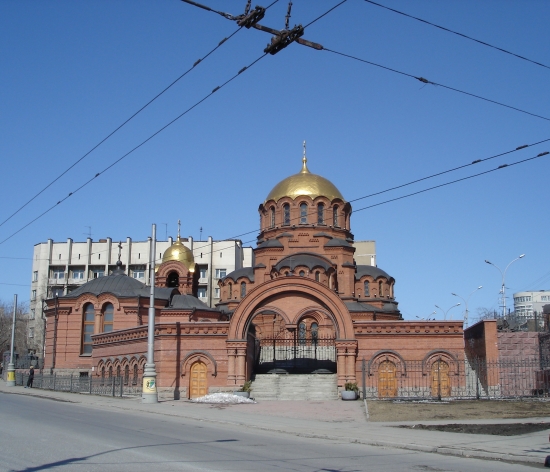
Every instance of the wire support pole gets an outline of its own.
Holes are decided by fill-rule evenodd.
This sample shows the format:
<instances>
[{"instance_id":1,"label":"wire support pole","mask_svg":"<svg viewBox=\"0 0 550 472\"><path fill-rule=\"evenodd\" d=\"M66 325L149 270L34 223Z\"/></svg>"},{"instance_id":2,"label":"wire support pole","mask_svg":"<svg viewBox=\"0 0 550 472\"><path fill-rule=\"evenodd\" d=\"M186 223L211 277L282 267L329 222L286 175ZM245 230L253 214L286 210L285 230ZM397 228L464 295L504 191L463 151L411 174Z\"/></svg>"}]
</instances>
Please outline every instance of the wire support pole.
<instances>
[{"instance_id":1,"label":"wire support pole","mask_svg":"<svg viewBox=\"0 0 550 472\"><path fill-rule=\"evenodd\" d=\"M491 262L487 260L484 262L495 267L501 274L501 291L500 289L501 300L500 304L502 317L506 316L506 294L505 279L506 273L508 269L512 264L518 260L523 258L526 254L521 254L521 255L512 260L506 267L503 272L498 266Z\"/></svg>"},{"instance_id":2,"label":"wire support pole","mask_svg":"<svg viewBox=\"0 0 550 472\"><path fill-rule=\"evenodd\" d=\"M13 310L12 325L11 333L10 356L10 361L8 365L7 374L7 379L6 386L11 387L16 385L15 371L14 354L15 330L16 322L17 300L17 293L14 296Z\"/></svg>"},{"instance_id":3,"label":"wire support pole","mask_svg":"<svg viewBox=\"0 0 550 472\"><path fill-rule=\"evenodd\" d=\"M152 238L151 242L149 275L150 283L150 296L148 316L148 339L147 362L144 367L143 380L142 403L158 403L158 396L156 380L157 375L154 360L154 347L155 325L155 264L156 242L156 224L152 224Z\"/></svg>"}]
</instances>

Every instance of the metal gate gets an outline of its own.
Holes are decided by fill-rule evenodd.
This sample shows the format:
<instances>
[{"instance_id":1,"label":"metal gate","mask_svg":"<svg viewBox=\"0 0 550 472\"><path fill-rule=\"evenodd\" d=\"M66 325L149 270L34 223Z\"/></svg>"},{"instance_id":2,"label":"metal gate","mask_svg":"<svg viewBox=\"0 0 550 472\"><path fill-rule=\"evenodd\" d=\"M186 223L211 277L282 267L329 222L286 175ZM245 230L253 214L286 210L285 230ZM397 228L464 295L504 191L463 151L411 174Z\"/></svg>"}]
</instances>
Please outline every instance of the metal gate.
<instances>
[{"instance_id":1,"label":"metal gate","mask_svg":"<svg viewBox=\"0 0 550 472\"><path fill-rule=\"evenodd\" d=\"M335 338L331 336L319 336L309 333L305 336L295 332L288 331L279 336L256 339L255 354L255 373L336 373L336 357Z\"/></svg>"}]
</instances>

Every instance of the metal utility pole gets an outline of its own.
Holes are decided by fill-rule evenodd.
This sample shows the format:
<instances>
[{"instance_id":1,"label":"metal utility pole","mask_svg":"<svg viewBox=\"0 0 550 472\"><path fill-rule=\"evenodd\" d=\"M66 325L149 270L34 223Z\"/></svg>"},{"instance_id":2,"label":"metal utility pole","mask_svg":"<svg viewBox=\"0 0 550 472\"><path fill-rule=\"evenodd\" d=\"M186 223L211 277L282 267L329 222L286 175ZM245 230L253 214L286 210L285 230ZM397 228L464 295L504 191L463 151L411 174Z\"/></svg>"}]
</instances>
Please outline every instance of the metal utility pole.
<instances>
[{"instance_id":1,"label":"metal utility pole","mask_svg":"<svg viewBox=\"0 0 550 472\"><path fill-rule=\"evenodd\" d=\"M156 243L156 224L152 224L152 235L150 257L150 298L148 316L148 343L147 362L144 367L142 398L142 403L158 403L158 395L156 383L156 377L157 375L154 360L154 347L155 325L155 265Z\"/></svg>"},{"instance_id":2,"label":"metal utility pole","mask_svg":"<svg viewBox=\"0 0 550 472\"><path fill-rule=\"evenodd\" d=\"M474 290L470 293L466 299L455 293L451 293L451 295L455 296L463 300L465 304L465 306L464 325L467 326L468 324L469 317L468 302L470 298L474 293L482 288L481 284Z\"/></svg>"},{"instance_id":3,"label":"metal utility pole","mask_svg":"<svg viewBox=\"0 0 550 472\"><path fill-rule=\"evenodd\" d=\"M8 365L6 386L16 386L15 377L14 352L15 332L16 319L17 301L17 294L15 294L14 297L13 313L12 326L11 338L10 353L10 361Z\"/></svg>"}]
</instances>

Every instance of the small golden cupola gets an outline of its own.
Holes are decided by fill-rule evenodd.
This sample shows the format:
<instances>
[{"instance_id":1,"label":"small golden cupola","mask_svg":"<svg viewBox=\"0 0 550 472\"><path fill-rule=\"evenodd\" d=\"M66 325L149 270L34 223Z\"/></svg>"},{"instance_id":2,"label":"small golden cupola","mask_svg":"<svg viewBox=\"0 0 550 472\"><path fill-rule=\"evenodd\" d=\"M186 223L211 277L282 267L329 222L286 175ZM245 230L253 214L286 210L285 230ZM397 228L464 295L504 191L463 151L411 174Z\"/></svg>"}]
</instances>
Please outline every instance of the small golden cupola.
<instances>
[{"instance_id":1,"label":"small golden cupola","mask_svg":"<svg viewBox=\"0 0 550 472\"><path fill-rule=\"evenodd\" d=\"M195 271L195 264L193 255L191 250L184 245L180 236L180 220L178 220L178 232L176 240L163 254L162 263L173 261L181 262L185 266L189 272L194 273Z\"/></svg>"},{"instance_id":2,"label":"small golden cupola","mask_svg":"<svg viewBox=\"0 0 550 472\"><path fill-rule=\"evenodd\" d=\"M289 197L294 199L300 196L308 196L314 199L319 196L327 197L330 201L337 199L345 201L342 195L335 185L327 179L319 175L311 173L307 167L306 144L304 140L303 146L304 148L302 162L303 162L301 171L284 179L275 186L268 195L264 203L271 200L277 201L284 197Z\"/></svg>"}]
</instances>

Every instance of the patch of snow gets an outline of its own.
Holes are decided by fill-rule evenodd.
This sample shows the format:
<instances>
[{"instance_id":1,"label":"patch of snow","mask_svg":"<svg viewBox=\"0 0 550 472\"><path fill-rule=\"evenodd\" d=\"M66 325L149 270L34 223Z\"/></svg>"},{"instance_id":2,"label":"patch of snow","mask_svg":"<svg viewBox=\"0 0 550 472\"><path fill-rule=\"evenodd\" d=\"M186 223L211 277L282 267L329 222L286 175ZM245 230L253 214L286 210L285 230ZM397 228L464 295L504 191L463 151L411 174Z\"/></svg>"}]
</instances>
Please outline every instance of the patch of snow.
<instances>
[{"instance_id":1,"label":"patch of snow","mask_svg":"<svg viewBox=\"0 0 550 472\"><path fill-rule=\"evenodd\" d=\"M203 403L219 403L226 404L249 403L256 403L254 400L241 396L228 393L214 393L197 398L191 400L194 402Z\"/></svg>"}]
</instances>

